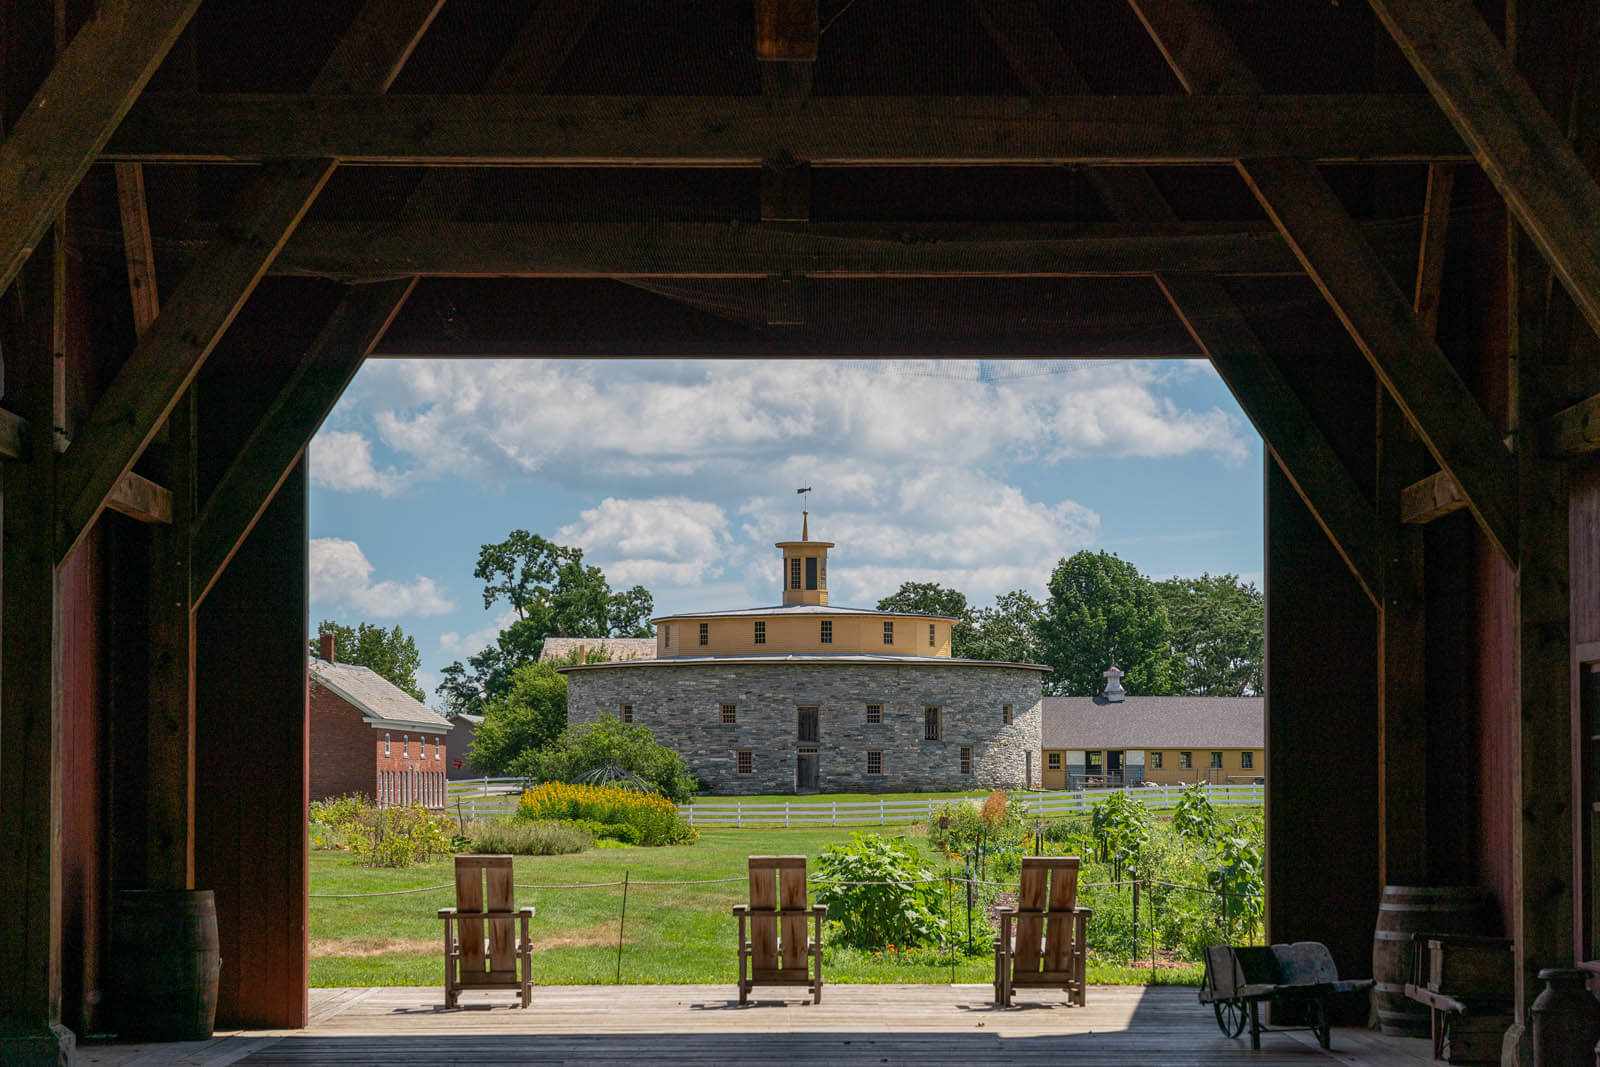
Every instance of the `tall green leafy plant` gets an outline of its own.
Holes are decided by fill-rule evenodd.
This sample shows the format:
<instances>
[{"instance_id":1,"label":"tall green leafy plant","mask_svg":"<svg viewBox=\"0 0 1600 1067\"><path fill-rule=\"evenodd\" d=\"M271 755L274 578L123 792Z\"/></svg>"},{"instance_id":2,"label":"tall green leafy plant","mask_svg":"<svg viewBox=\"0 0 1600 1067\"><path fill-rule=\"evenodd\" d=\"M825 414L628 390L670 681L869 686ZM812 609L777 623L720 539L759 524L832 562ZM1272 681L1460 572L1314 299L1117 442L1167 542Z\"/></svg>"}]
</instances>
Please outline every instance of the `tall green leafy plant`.
<instances>
[{"instance_id":1,"label":"tall green leafy plant","mask_svg":"<svg viewBox=\"0 0 1600 1067\"><path fill-rule=\"evenodd\" d=\"M1104 800L1095 805L1091 812L1091 830L1097 846L1097 859L1111 865L1114 879L1121 880L1125 868L1138 868L1142 854L1150 839L1153 819L1143 804L1130 798L1126 791L1116 791Z\"/></svg>"},{"instance_id":2,"label":"tall green leafy plant","mask_svg":"<svg viewBox=\"0 0 1600 1067\"><path fill-rule=\"evenodd\" d=\"M937 944L944 940L948 930L941 884L913 846L901 839L886 839L878 835L855 832L848 844L832 845L824 849L817 865L817 902L828 907L830 925L837 924L834 941L845 946L867 950Z\"/></svg>"}]
</instances>

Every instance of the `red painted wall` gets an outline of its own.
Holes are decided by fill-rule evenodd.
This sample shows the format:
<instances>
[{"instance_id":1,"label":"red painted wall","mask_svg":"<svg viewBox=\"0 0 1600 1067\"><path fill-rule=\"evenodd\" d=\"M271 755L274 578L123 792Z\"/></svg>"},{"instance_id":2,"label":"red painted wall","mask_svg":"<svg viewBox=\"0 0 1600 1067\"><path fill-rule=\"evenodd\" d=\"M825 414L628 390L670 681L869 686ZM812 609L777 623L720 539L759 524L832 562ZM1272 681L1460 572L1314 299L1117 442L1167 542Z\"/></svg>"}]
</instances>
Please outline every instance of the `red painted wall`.
<instances>
[{"instance_id":1,"label":"red painted wall","mask_svg":"<svg viewBox=\"0 0 1600 1067\"><path fill-rule=\"evenodd\" d=\"M310 746L309 797L314 801L357 792L372 800L375 796L375 777L372 756L372 726L362 721L362 712L312 678L309 687Z\"/></svg>"}]
</instances>

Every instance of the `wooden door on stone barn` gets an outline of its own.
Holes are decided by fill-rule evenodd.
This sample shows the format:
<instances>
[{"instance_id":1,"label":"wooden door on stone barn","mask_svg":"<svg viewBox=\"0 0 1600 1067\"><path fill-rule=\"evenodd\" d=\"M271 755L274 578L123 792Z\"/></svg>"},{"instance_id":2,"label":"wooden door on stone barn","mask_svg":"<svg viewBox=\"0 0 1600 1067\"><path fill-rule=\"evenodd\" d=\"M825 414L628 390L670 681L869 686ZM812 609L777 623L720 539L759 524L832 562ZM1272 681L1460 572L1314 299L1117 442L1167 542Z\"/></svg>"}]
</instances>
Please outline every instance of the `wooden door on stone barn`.
<instances>
[{"instance_id":1,"label":"wooden door on stone barn","mask_svg":"<svg viewBox=\"0 0 1600 1067\"><path fill-rule=\"evenodd\" d=\"M818 770L819 756L817 748L797 750L796 775L796 791L800 793L814 793L818 791Z\"/></svg>"}]
</instances>

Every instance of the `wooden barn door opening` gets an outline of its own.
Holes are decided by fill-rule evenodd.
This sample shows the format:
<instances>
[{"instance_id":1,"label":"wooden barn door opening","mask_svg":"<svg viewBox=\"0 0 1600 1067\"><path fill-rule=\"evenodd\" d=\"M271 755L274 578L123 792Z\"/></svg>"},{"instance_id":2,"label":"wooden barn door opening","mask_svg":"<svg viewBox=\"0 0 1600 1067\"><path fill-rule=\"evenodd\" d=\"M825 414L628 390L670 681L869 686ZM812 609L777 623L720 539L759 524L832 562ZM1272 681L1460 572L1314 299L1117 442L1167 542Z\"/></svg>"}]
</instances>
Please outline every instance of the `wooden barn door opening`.
<instances>
[{"instance_id":1,"label":"wooden barn door opening","mask_svg":"<svg viewBox=\"0 0 1600 1067\"><path fill-rule=\"evenodd\" d=\"M819 752L814 748L803 748L797 751L796 772L796 792L801 793L816 793L818 789Z\"/></svg>"}]
</instances>

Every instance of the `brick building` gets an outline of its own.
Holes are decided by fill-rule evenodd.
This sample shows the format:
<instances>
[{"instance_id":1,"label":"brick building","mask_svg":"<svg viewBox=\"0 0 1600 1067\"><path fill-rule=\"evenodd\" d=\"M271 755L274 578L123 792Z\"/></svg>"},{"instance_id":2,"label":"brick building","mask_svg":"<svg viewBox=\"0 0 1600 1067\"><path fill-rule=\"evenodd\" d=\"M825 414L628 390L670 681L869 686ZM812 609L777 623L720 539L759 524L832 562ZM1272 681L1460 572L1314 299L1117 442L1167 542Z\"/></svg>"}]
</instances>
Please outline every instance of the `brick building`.
<instances>
[{"instance_id":1,"label":"brick building","mask_svg":"<svg viewBox=\"0 0 1600 1067\"><path fill-rule=\"evenodd\" d=\"M441 811L445 806L446 760L444 750L451 723L369 668L337 663L332 635L323 634L319 657L311 659L309 671L309 796L314 801L358 792L382 806L418 803Z\"/></svg>"}]
</instances>

